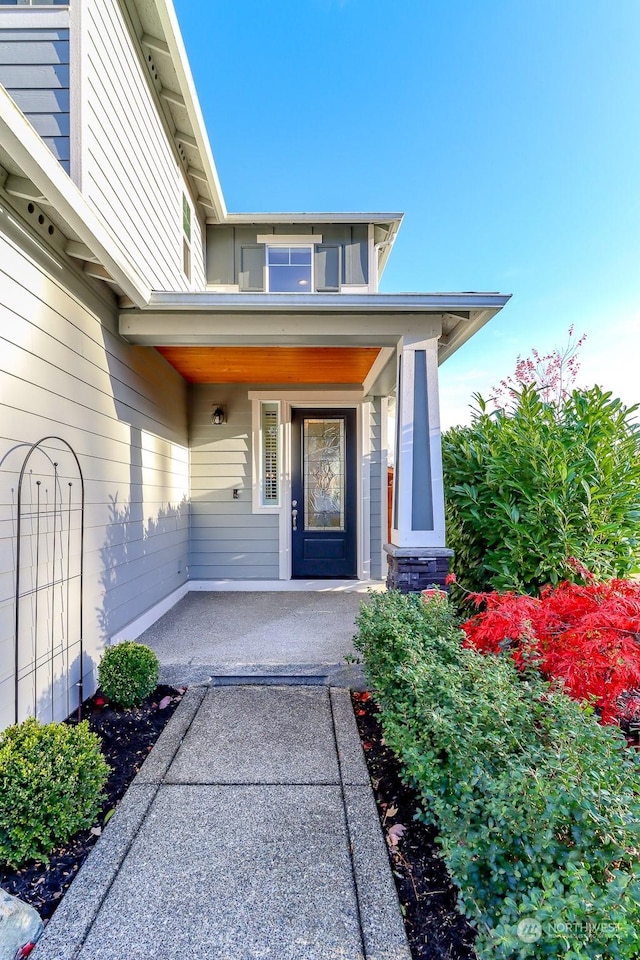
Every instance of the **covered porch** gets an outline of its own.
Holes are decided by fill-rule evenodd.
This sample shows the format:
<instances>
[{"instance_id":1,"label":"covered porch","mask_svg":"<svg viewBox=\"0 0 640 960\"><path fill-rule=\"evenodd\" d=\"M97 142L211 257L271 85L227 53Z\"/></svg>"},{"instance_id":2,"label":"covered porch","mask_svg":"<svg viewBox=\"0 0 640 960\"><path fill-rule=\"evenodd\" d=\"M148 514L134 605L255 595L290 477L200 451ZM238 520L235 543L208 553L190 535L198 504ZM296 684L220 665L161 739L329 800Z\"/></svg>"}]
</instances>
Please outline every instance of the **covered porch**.
<instances>
[{"instance_id":1,"label":"covered porch","mask_svg":"<svg viewBox=\"0 0 640 960\"><path fill-rule=\"evenodd\" d=\"M214 588L223 581L282 581L340 577L363 581L378 580L407 591L445 580L450 553L445 542L437 366L501 309L508 298L497 294L321 294L307 298L294 294L203 293L154 294L146 308L127 307L120 312L120 334L133 344L155 347L189 384L189 422L191 534L189 572L191 587ZM388 516L387 465L396 467L390 521Z\"/></svg>"}]
</instances>

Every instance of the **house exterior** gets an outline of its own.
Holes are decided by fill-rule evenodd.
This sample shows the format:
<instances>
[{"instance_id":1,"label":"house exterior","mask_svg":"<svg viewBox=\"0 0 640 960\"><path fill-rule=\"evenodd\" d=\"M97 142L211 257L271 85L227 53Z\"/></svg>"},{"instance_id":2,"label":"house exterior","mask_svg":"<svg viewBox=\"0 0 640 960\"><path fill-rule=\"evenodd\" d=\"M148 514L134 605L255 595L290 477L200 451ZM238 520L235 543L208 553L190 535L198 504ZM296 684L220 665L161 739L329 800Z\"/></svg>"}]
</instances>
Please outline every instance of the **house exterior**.
<instances>
[{"instance_id":1,"label":"house exterior","mask_svg":"<svg viewBox=\"0 0 640 960\"><path fill-rule=\"evenodd\" d=\"M30 712L61 719L77 701L77 684L94 690L96 664L106 643L138 632L190 589L214 589L224 580L257 587L293 579L383 580L404 590L443 580L449 558L445 537L436 370L440 364L501 309L508 297L496 294L380 294L379 282L403 217L397 213L229 213L226 208L171 0L55 0L37 5L15 0L0 7L0 727ZM395 468L390 543L387 518L388 420L395 408Z\"/></svg>"}]
</instances>

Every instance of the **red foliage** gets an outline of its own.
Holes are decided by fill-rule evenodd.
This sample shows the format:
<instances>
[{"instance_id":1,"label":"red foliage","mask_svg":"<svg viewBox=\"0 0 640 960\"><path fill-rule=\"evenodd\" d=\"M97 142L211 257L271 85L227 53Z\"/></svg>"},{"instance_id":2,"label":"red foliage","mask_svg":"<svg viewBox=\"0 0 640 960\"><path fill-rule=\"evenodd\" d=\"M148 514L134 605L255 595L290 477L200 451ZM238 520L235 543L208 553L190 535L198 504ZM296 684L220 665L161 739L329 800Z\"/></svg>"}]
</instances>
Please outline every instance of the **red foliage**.
<instances>
[{"instance_id":1,"label":"red foliage","mask_svg":"<svg viewBox=\"0 0 640 960\"><path fill-rule=\"evenodd\" d=\"M476 605L484 604L485 609L461 625L467 637L465 643L485 653L496 653L508 650L521 670L533 662L548 679L561 679L568 694L577 700L592 700L600 713L603 723L615 723L622 717L630 719L640 715L640 583L623 580L595 583L592 579L585 586L562 581L556 588L545 587L538 598L510 593L475 594Z\"/></svg>"}]
</instances>

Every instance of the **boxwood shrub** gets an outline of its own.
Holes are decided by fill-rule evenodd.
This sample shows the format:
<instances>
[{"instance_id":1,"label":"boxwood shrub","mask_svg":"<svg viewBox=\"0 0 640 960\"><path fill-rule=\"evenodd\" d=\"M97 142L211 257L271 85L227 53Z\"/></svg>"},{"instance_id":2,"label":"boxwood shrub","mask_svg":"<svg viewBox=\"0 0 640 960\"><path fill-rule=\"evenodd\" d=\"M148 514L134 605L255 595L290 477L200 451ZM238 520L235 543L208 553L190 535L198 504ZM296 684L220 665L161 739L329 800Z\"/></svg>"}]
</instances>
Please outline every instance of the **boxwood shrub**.
<instances>
[{"instance_id":1,"label":"boxwood shrub","mask_svg":"<svg viewBox=\"0 0 640 960\"><path fill-rule=\"evenodd\" d=\"M148 646L132 641L125 641L107 649L98 666L99 686L109 701L126 708L136 706L155 689L158 683L159 665L157 656Z\"/></svg>"},{"instance_id":2,"label":"boxwood shrub","mask_svg":"<svg viewBox=\"0 0 640 960\"><path fill-rule=\"evenodd\" d=\"M42 724L33 717L6 729L0 735L0 863L18 867L31 860L44 858L58 845L65 842L78 831L92 825L101 805L101 797L109 769L101 753L99 737L91 732L86 720L74 726L54 723Z\"/></svg>"},{"instance_id":3,"label":"boxwood shrub","mask_svg":"<svg viewBox=\"0 0 640 960\"><path fill-rule=\"evenodd\" d=\"M640 871L638 867L638 839L640 835L640 760L617 730L600 726L591 712L539 678L533 669L523 677L507 656L486 657L462 646L463 636L446 601L435 599L425 604L420 598L391 592L372 596L359 615L356 648L362 653L370 685L381 708L385 739L402 764L405 777L420 797L419 818L438 824L442 853L459 892L459 906L478 928L477 951L482 960L508 960L562 956L568 960L638 958L640 922Z\"/></svg>"}]
</instances>

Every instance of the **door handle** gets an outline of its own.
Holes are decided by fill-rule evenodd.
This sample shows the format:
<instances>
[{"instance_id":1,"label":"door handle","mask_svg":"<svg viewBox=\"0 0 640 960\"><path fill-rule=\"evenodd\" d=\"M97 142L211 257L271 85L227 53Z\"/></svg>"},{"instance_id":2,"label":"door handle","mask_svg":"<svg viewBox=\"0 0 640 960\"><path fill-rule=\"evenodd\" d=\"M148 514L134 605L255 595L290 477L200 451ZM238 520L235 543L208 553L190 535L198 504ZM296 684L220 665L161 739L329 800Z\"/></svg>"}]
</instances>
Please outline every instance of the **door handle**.
<instances>
[{"instance_id":1,"label":"door handle","mask_svg":"<svg viewBox=\"0 0 640 960\"><path fill-rule=\"evenodd\" d=\"M297 532L297 520L298 510L294 507L291 512L292 514L292 529Z\"/></svg>"}]
</instances>

